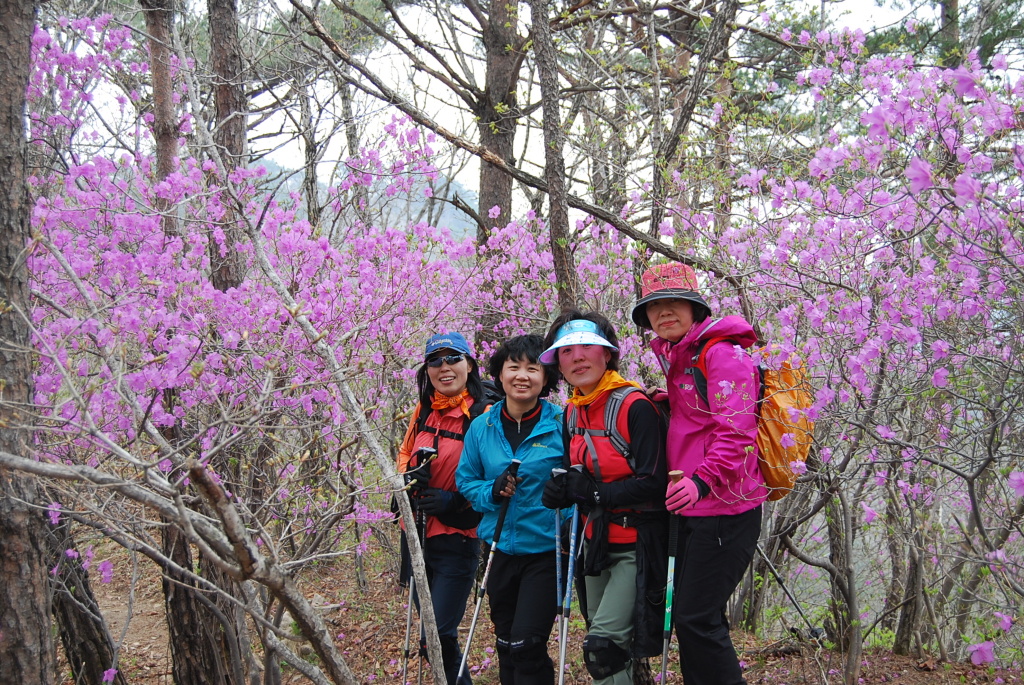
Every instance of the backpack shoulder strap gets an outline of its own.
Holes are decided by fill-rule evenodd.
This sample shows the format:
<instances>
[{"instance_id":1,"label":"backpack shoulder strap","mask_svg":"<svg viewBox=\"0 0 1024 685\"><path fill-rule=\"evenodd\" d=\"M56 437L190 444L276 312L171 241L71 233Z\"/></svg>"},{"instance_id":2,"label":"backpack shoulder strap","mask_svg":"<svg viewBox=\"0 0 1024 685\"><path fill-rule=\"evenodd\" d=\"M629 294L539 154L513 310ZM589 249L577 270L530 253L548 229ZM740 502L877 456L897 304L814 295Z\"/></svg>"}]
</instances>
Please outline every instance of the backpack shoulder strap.
<instances>
[{"instance_id":1,"label":"backpack shoulder strap","mask_svg":"<svg viewBox=\"0 0 1024 685\"><path fill-rule=\"evenodd\" d=\"M443 437L454 440L463 441L468 430L469 426L473 419L480 415L485 407L483 402L476 402L470 408L470 416L465 416L461 433L454 432L448 430L427 425L427 420L433 409L429 407L422 408L417 419L417 431L434 434L434 446L437 450L439 438ZM479 404L480 406L479 410L474 414L473 409Z\"/></svg>"},{"instance_id":2,"label":"backpack shoulder strap","mask_svg":"<svg viewBox=\"0 0 1024 685\"><path fill-rule=\"evenodd\" d=\"M618 418L627 397L634 392L641 392L638 388L631 386L623 386L612 391L605 407L604 422L606 433L614 448L628 460L632 467L629 445L618 429Z\"/></svg>"},{"instance_id":3,"label":"backpack shoulder strap","mask_svg":"<svg viewBox=\"0 0 1024 685\"><path fill-rule=\"evenodd\" d=\"M707 376L706 353L707 349L720 342L728 341L736 345L736 341L732 338L723 336L705 339L699 341L697 347L696 352L692 359L692 367L686 371L694 377L694 384L698 394L706 405L710 406L707 384Z\"/></svg>"},{"instance_id":4,"label":"backpack shoulder strap","mask_svg":"<svg viewBox=\"0 0 1024 685\"><path fill-rule=\"evenodd\" d=\"M434 430L426 425L427 420L430 414L434 410L428 405L421 403L419 409L419 413L416 420L417 428L417 432L435 432Z\"/></svg>"}]
</instances>

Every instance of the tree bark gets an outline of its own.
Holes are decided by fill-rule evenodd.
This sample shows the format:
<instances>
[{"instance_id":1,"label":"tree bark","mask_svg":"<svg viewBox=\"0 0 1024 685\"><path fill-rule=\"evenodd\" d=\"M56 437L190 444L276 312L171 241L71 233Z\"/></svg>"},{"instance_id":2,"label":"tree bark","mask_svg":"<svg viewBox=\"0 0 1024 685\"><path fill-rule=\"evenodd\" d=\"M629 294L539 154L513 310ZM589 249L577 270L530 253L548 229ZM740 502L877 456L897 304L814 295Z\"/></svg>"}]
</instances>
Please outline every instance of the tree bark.
<instances>
[{"instance_id":1,"label":"tree bark","mask_svg":"<svg viewBox=\"0 0 1024 685\"><path fill-rule=\"evenodd\" d=\"M190 578L166 568L162 580L171 650L173 679L176 685L203 685L207 683L227 683L231 673L225 665L216 636L221 633L217 619L213 618L198 598L199 591ZM187 539L172 525L165 525L162 530L162 552L181 568L193 569L193 558Z\"/></svg>"},{"instance_id":2,"label":"tree bark","mask_svg":"<svg viewBox=\"0 0 1024 685\"><path fill-rule=\"evenodd\" d=\"M117 650L91 588L90 575L82 565L80 557L67 557L66 550L75 548L70 522L63 522L58 526L50 528L47 538L49 554L48 567L58 569L53 578L53 611L64 652L76 684L87 685L103 682L104 673L116 666ZM127 685L127 681L120 668L113 682L119 685Z\"/></svg>"},{"instance_id":3,"label":"tree bark","mask_svg":"<svg viewBox=\"0 0 1024 685\"><path fill-rule=\"evenodd\" d=\"M559 303L563 309L575 306L581 290L570 244L563 149L564 137L561 124L556 54L547 14L548 0L531 0L533 39L541 89L545 159L545 176L548 186L549 208L548 225Z\"/></svg>"},{"instance_id":4,"label":"tree bark","mask_svg":"<svg viewBox=\"0 0 1024 685\"><path fill-rule=\"evenodd\" d=\"M214 77L215 124L213 138L226 172L247 164L247 125L246 116L248 109L244 89L242 53L239 38L238 14L235 0L208 0L211 60ZM234 208L226 204L227 210L223 223L224 242L223 255L219 245L211 238L209 245L211 265L211 283L222 292L241 284L244 276L244 267L235 245L239 239Z\"/></svg>"},{"instance_id":5,"label":"tree bark","mask_svg":"<svg viewBox=\"0 0 1024 685\"><path fill-rule=\"evenodd\" d=\"M483 28L483 41L486 65L485 88L476 113L479 122L480 144L511 166L514 155L514 141L517 123L520 115L516 90L522 58L514 47L519 45L517 27L517 2L491 2L487 22ZM478 213L484 223L478 230L478 244L485 244L492 226L504 226L510 221L513 180L505 171L484 161L480 168L480 183ZM489 218L491 207L497 207L501 210L496 218Z\"/></svg>"},{"instance_id":6,"label":"tree bark","mask_svg":"<svg viewBox=\"0 0 1024 685\"><path fill-rule=\"evenodd\" d=\"M179 128L173 97L174 87L170 69L172 50L172 26L174 11L174 0L139 0L144 11L146 27L149 35L150 65L152 84L154 122L153 131L156 147L156 179L161 180L173 173L179 152L178 140ZM163 213L163 230L166 236L177 235L177 222L169 204L165 200L155 199L156 209Z\"/></svg>"},{"instance_id":7,"label":"tree bark","mask_svg":"<svg viewBox=\"0 0 1024 685\"><path fill-rule=\"evenodd\" d=\"M916 535L908 551L908 568L906 577L904 597L894 641L893 650L895 654L907 656L914 655L921 656L914 648L915 642L920 638L920 625L923 612L923 570L921 564L921 551L918 546L920 537Z\"/></svg>"},{"instance_id":8,"label":"tree bark","mask_svg":"<svg viewBox=\"0 0 1024 685\"><path fill-rule=\"evenodd\" d=\"M246 116L248 109L244 91L244 70L239 35L239 21L235 0L208 0L210 35L211 63L214 79L214 96L216 119L213 138L226 166L230 168L246 164L247 136Z\"/></svg>"},{"instance_id":9,"label":"tree bark","mask_svg":"<svg viewBox=\"0 0 1024 685\"><path fill-rule=\"evenodd\" d=\"M30 349L28 268L25 260L30 232L31 201L26 184L25 94L30 70L30 49L36 10L35 3L18 0L0 0L0 185L0 359L0 450L21 455L28 454L30 417L26 414L33 395ZM45 519L32 505L38 502L35 480L0 467L0 591L0 683L53 683L55 671L55 652L50 619L50 603L46 566Z\"/></svg>"},{"instance_id":10,"label":"tree bark","mask_svg":"<svg viewBox=\"0 0 1024 685\"><path fill-rule=\"evenodd\" d=\"M962 62L962 51L960 39L960 13L959 0L942 0L940 4L940 28L939 33L940 65L950 68L954 68Z\"/></svg>"},{"instance_id":11,"label":"tree bark","mask_svg":"<svg viewBox=\"0 0 1024 685\"><path fill-rule=\"evenodd\" d=\"M896 626L898 613L894 609L901 603L904 592L904 582L907 572L904 556L905 538L901 533L899 524L902 513L897 491L891 486L886 489L885 535L891 574L883 608L886 613L879 623L879 627L890 630ZM890 466L888 473L890 483L894 482L893 470Z\"/></svg>"}]
</instances>

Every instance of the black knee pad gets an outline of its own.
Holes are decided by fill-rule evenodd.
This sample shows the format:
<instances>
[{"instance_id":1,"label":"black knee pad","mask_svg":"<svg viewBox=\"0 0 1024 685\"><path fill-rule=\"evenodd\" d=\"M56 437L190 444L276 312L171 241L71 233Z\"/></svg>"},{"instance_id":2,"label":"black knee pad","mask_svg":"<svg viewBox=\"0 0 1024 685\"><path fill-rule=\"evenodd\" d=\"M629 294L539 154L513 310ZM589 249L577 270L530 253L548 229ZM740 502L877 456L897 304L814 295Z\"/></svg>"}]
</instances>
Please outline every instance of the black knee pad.
<instances>
[{"instance_id":1,"label":"black knee pad","mask_svg":"<svg viewBox=\"0 0 1024 685\"><path fill-rule=\"evenodd\" d=\"M496 650L499 656L507 656L511 654L511 645L510 641L500 638L496 637Z\"/></svg>"},{"instance_id":2,"label":"black knee pad","mask_svg":"<svg viewBox=\"0 0 1024 685\"><path fill-rule=\"evenodd\" d=\"M513 641L510 646L511 652L511 658L517 671L521 673L532 673L551 668L552 663L547 651L547 643L545 639L537 636L533 636L522 640Z\"/></svg>"},{"instance_id":3,"label":"black knee pad","mask_svg":"<svg viewBox=\"0 0 1024 685\"><path fill-rule=\"evenodd\" d=\"M606 678L626 669L630 661L628 652L606 637L587 634L583 643L583 654L586 668L593 678L600 679Z\"/></svg>"}]
</instances>

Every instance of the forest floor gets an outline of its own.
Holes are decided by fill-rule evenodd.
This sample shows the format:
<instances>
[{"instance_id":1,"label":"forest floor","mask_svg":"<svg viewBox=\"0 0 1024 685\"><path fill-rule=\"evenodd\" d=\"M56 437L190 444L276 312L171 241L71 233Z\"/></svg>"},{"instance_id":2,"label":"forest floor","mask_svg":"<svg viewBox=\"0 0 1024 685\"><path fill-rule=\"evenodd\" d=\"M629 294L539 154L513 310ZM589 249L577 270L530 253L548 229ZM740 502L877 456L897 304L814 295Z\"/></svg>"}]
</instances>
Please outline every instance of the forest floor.
<instances>
[{"instance_id":1,"label":"forest floor","mask_svg":"<svg viewBox=\"0 0 1024 685\"><path fill-rule=\"evenodd\" d=\"M322 611L350 668L366 683L400 683L406 621L407 591L398 586L393 569L366 570L366 587L361 589L353 562L349 558L329 566L322 566L304 576L306 593ZM115 640L122 640L119 667L133 685L172 685L169 654L160 581L151 564L140 561L133 584L132 564L125 558L116 563L113 581L107 585L94 581L93 587ZM733 635L749 684L795 685L800 684L832 685L842 682L843 655L790 640L773 643L735 630ZM978 667L965 662L942 662L936 657L918 658L899 656L875 649L864 654L859 682L916 685L947 683L1024 683L1024 674L1019 670ZM497 664L493 649L493 638L485 599L469 659L476 685L498 684ZM583 623L577 612L572 623L567 683L579 684L591 682L580 659L579 647L584 633ZM681 683L674 639L667 683ZM464 640L471 621L475 596L471 596L461 631ZM286 670L283 682L293 684L309 682L295 672ZM409 663L408 682L417 683L418 663ZM62 685L73 685L66 666L62 666ZM423 683L433 683L428 664L424 665ZM557 662L557 640L552 638L550 652ZM661 667L657 658L650 663L655 673Z\"/></svg>"}]
</instances>

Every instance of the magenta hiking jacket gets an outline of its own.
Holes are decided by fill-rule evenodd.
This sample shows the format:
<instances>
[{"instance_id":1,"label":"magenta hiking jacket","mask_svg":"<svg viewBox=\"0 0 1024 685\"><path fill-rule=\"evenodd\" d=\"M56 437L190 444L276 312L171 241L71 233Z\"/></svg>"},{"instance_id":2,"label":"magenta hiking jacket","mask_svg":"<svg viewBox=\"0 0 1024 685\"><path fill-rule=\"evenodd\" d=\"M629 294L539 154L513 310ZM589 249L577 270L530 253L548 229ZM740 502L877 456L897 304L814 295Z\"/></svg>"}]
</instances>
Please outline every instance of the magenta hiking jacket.
<instances>
[{"instance_id":1,"label":"magenta hiking jacket","mask_svg":"<svg viewBox=\"0 0 1024 685\"><path fill-rule=\"evenodd\" d=\"M667 462L670 470L680 470L690 477L697 474L710 488L710 493L682 515L687 516L739 515L758 506L766 499L767 493L758 463L756 402L758 394L758 375L752 359L745 350L756 342L756 336L750 324L739 315L696 322L683 339L674 345L661 338L655 338L651 344L665 373L671 413L667 442ZM738 345L720 342L708 348L705 354L709 407L698 394L691 371L699 340L723 336L736 340Z\"/></svg>"}]
</instances>

